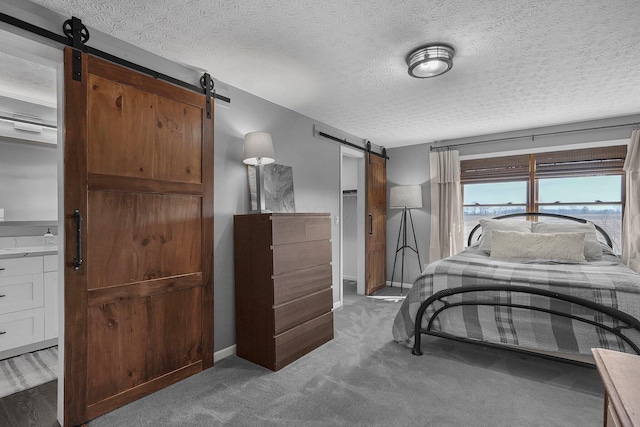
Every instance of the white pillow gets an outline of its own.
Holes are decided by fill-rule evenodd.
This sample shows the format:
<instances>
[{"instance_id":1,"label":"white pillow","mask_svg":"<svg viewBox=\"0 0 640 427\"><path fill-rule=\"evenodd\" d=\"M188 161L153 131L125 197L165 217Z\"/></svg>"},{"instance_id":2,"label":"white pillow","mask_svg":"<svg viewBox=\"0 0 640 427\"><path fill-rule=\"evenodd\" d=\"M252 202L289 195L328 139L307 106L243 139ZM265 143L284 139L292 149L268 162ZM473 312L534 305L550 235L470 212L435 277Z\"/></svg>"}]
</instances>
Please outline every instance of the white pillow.
<instances>
[{"instance_id":1,"label":"white pillow","mask_svg":"<svg viewBox=\"0 0 640 427\"><path fill-rule=\"evenodd\" d=\"M585 232L575 233L558 233L554 234L538 233L523 233L508 231L500 231L494 230L492 233L492 243L491 258L526 258L550 260L564 262L571 262L576 263L585 262L584 252Z\"/></svg>"},{"instance_id":2,"label":"white pillow","mask_svg":"<svg viewBox=\"0 0 640 427\"><path fill-rule=\"evenodd\" d=\"M524 233L531 233L531 221L514 220L480 219L479 222L482 228L482 234L480 240L479 251L489 254L491 251L491 244L492 232L493 230L506 231L514 231Z\"/></svg>"},{"instance_id":3,"label":"white pillow","mask_svg":"<svg viewBox=\"0 0 640 427\"><path fill-rule=\"evenodd\" d=\"M596 261L602 259L602 246L598 240L595 227L592 222L582 223L571 222L557 223L551 223L539 222L537 223L533 223L532 229L533 233L573 233L578 232L585 233L584 254L587 261Z\"/></svg>"}]
</instances>

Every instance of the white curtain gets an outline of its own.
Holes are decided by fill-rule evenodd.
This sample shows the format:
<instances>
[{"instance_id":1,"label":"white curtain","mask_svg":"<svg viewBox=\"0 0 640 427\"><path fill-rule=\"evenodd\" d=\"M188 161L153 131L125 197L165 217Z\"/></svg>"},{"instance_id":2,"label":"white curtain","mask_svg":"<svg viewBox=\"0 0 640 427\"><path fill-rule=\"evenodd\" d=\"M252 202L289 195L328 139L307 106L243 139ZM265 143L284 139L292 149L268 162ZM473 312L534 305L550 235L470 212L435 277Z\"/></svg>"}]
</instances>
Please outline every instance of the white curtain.
<instances>
[{"instance_id":1,"label":"white curtain","mask_svg":"<svg viewBox=\"0 0 640 427\"><path fill-rule=\"evenodd\" d=\"M626 199L622 230L622 260L633 270L640 273L640 130L634 129L627 148L627 154L623 168L626 173Z\"/></svg>"},{"instance_id":2,"label":"white curtain","mask_svg":"<svg viewBox=\"0 0 640 427\"><path fill-rule=\"evenodd\" d=\"M455 150L430 152L431 212L431 224L429 262L448 257L454 255L462 250L464 246L464 227L462 207L462 196L460 180L460 169L459 152Z\"/></svg>"}]
</instances>

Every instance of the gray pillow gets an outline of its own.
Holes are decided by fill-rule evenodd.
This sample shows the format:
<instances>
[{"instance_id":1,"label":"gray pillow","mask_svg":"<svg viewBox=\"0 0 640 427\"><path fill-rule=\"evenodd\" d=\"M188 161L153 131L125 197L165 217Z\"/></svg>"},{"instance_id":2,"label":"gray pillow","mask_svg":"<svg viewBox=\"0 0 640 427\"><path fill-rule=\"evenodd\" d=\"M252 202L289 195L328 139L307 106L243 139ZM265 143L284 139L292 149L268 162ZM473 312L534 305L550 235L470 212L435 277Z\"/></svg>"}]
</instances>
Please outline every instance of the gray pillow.
<instances>
[{"instance_id":1,"label":"gray pillow","mask_svg":"<svg viewBox=\"0 0 640 427\"><path fill-rule=\"evenodd\" d=\"M479 222L482 228L482 234L480 240L479 251L489 254L491 253L491 239L493 230L502 231L513 231L523 233L531 233L531 221L514 220L480 219Z\"/></svg>"},{"instance_id":2,"label":"gray pillow","mask_svg":"<svg viewBox=\"0 0 640 427\"><path fill-rule=\"evenodd\" d=\"M597 238L596 230L594 225L592 222L582 223L569 222L563 223L551 223L539 222L537 223L533 223L532 230L535 233L566 233L581 232L585 233L584 251L584 255L587 261L596 261L602 259L602 247Z\"/></svg>"}]
</instances>

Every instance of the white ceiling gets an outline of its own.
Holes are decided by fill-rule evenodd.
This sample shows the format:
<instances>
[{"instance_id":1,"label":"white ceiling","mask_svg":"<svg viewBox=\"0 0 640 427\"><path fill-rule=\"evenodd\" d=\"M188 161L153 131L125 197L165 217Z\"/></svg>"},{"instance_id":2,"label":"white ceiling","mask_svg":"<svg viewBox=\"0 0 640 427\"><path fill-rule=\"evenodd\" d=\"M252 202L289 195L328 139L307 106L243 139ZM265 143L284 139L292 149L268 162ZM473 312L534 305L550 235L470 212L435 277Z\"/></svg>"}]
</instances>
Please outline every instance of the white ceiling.
<instances>
[{"instance_id":1,"label":"white ceiling","mask_svg":"<svg viewBox=\"0 0 640 427\"><path fill-rule=\"evenodd\" d=\"M640 113L640 6L637 0L321 0L237 1L211 0L31 0L65 16L76 16L89 26L164 57L207 70L216 79L388 148L406 145L601 118ZM405 61L408 52L422 44L439 41L451 44L457 50L452 71L439 77L424 80L408 77Z\"/></svg>"}]
</instances>

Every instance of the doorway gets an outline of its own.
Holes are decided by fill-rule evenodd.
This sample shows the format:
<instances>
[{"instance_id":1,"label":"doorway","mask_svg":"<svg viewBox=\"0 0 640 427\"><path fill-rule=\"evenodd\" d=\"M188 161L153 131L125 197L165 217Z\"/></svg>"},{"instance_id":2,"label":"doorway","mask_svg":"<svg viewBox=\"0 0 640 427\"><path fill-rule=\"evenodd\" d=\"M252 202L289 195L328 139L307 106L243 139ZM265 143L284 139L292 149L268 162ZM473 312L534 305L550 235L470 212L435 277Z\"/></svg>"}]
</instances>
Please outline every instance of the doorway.
<instances>
[{"instance_id":1,"label":"doorway","mask_svg":"<svg viewBox=\"0 0 640 427\"><path fill-rule=\"evenodd\" d=\"M62 377L62 340L62 291L64 284L61 265L63 257L62 248L61 206L62 188L62 96L62 50L58 49L1 29L0 36L3 42L0 52L0 217L0 249L3 255L2 261L16 267L13 273L7 274L9 268L4 268L0 283L3 305L0 309L0 323L6 326L0 346L0 359L29 371L29 381L21 382L19 389L12 389L12 393L30 393L29 387L38 387L38 394L48 400L47 405L61 406L61 393L52 380ZM37 412L40 402L30 401ZM10 407L3 406L3 412L12 411Z\"/></svg>"},{"instance_id":2,"label":"doorway","mask_svg":"<svg viewBox=\"0 0 640 427\"><path fill-rule=\"evenodd\" d=\"M340 266L340 283L342 287L339 303L343 304L345 295L353 294L364 295L365 291L365 228L363 223L365 216L365 175L364 152L341 146L341 198L340 207L341 211L340 246L341 261Z\"/></svg>"}]
</instances>

